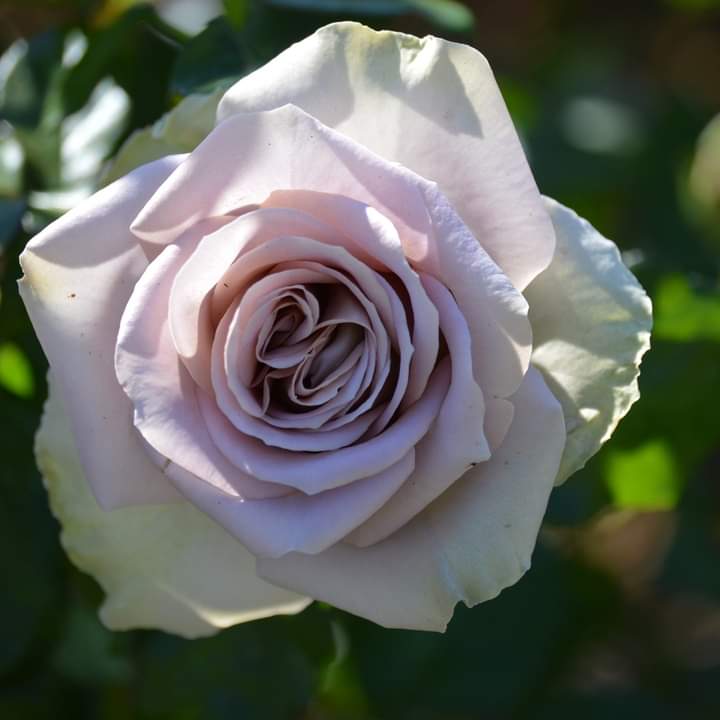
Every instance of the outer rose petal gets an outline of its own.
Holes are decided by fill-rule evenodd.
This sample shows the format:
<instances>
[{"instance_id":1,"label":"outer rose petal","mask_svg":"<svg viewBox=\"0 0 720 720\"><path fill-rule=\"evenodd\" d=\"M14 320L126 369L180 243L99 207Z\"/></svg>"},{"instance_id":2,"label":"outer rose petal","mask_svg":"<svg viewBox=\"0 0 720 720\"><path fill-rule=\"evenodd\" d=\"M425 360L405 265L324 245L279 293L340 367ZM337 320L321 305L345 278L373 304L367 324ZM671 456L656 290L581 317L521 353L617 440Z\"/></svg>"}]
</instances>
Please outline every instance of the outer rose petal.
<instances>
[{"instance_id":1,"label":"outer rose petal","mask_svg":"<svg viewBox=\"0 0 720 720\"><path fill-rule=\"evenodd\" d=\"M266 583L255 575L253 557L233 538L196 508L186 503L126 508L105 513L99 508L88 487L58 393L51 378L50 394L36 442L36 456L47 486L53 511L63 525L62 542L69 555L77 566L96 577L107 595L100 612L101 619L110 629L157 628L191 638L213 634L219 629L238 623L275 614L289 614L301 611L311 600Z\"/></svg>"},{"instance_id":2,"label":"outer rose petal","mask_svg":"<svg viewBox=\"0 0 720 720\"><path fill-rule=\"evenodd\" d=\"M239 113L273 109L288 103L295 104L326 125L336 129L390 161L394 161L437 183L489 254L521 291L550 262L554 247L553 231L510 117L486 59L473 48L430 36L422 39L390 31L376 32L357 23L345 22L325 26L229 88L218 107L218 121Z\"/></svg>"},{"instance_id":3,"label":"outer rose petal","mask_svg":"<svg viewBox=\"0 0 720 720\"><path fill-rule=\"evenodd\" d=\"M131 234L128 226L141 207L182 158L176 155L144 166L96 194L59 219L30 241L20 259L25 275L19 285L21 295L51 366L56 372L73 430L80 443L79 451L88 479L99 502L105 508L177 499L177 493L157 472L141 446L132 424L132 406L117 382L113 364L115 342L121 316L134 285L147 266L147 260L136 238Z\"/></svg>"},{"instance_id":4,"label":"outer rose petal","mask_svg":"<svg viewBox=\"0 0 720 720\"><path fill-rule=\"evenodd\" d=\"M536 370L530 369L512 401L517 410L505 441L489 461L468 472L425 511L386 540L361 549L341 543L318 555L290 554L278 559L258 559L258 574L276 584L302 591L312 592L313 596L387 627L443 631L459 599L471 606L494 597L504 588L516 582L529 567L531 555L561 457L565 439L562 410Z\"/></svg>"},{"instance_id":5,"label":"outer rose petal","mask_svg":"<svg viewBox=\"0 0 720 720\"><path fill-rule=\"evenodd\" d=\"M624 265L616 246L597 232L588 222L553 200L546 197L545 201L553 221L557 238L557 251L550 267L535 280L526 291L535 341L532 363L543 372L548 385L563 406L568 434L568 439L557 481L561 482L582 467L610 436L619 422L639 396L637 380L641 358L649 347L652 320L650 300L634 276Z\"/></svg>"}]
</instances>

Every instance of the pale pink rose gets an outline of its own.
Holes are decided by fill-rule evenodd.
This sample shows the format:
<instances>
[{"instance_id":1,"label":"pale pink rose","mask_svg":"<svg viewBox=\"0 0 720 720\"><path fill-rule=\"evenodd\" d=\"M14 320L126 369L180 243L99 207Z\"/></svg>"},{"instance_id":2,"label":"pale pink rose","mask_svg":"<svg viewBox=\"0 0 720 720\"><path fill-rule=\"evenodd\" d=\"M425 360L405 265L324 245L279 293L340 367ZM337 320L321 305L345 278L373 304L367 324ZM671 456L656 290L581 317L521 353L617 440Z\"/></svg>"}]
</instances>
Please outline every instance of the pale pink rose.
<instances>
[{"instance_id":1,"label":"pale pink rose","mask_svg":"<svg viewBox=\"0 0 720 720\"><path fill-rule=\"evenodd\" d=\"M192 636L260 615L297 611L315 597L387 626L443 630L458 600L471 605L494 596L525 573L552 485L578 468L596 451L637 396L637 367L649 335L649 302L611 244L570 211L540 196L491 71L483 57L469 46L340 24L326 27L233 86L220 100L215 128L197 128L218 98L191 98L156 128L134 137L120 155L117 168L186 147L190 154L166 156L129 172L40 233L24 250L22 294L52 368L52 394L38 442L38 456L73 559L98 577L109 595L102 616L111 627L155 626Z\"/></svg>"}]
</instances>

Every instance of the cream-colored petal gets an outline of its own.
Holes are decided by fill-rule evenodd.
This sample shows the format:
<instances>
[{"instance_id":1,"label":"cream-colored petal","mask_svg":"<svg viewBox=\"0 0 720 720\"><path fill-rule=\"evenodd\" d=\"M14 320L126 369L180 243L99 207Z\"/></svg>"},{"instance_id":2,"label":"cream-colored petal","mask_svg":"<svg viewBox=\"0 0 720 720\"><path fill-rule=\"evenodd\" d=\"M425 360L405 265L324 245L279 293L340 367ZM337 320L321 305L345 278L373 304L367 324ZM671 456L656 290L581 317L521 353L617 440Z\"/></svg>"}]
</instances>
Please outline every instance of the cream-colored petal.
<instances>
[{"instance_id":1,"label":"cream-colored petal","mask_svg":"<svg viewBox=\"0 0 720 720\"><path fill-rule=\"evenodd\" d=\"M111 629L155 628L192 638L207 635L234 624L277 614L291 614L303 610L311 600L272 585L258 578L254 569L254 558L233 538L200 511L187 503L126 508L105 512L99 508L87 484L57 389L51 379L50 394L36 442L36 456L49 493L52 509L62 526L62 542L69 556L78 567L96 578L107 595L100 611L101 620Z\"/></svg>"},{"instance_id":2,"label":"cream-colored petal","mask_svg":"<svg viewBox=\"0 0 720 720\"><path fill-rule=\"evenodd\" d=\"M273 109L288 103L296 105L326 125L337 130L386 159L397 162L436 183L490 255L521 291L550 262L554 246L553 230L495 78L485 58L472 47L429 36L422 39L397 32L377 32L355 22L329 24L230 87L218 107L218 121L239 113Z\"/></svg>"},{"instance_id":3,"label":"cream-colored petal","mask_svg":"<svg viewBox=\"0 0 720 720\"><path fill-rule=\"evenodd\" d=\"M546 198L546 205L551 215L557 238L557 249L551 265L526 290L534 336L533 365L542 371L551 390L562 404L568 433L568 439L557 481L561 482L582 467L610 436L620 420L639 396L637 380L641 358L648 348L652 321L650 300L634 276L623 264L617 247L576 214L553 200Z\"/></svg>"}]
</instances>

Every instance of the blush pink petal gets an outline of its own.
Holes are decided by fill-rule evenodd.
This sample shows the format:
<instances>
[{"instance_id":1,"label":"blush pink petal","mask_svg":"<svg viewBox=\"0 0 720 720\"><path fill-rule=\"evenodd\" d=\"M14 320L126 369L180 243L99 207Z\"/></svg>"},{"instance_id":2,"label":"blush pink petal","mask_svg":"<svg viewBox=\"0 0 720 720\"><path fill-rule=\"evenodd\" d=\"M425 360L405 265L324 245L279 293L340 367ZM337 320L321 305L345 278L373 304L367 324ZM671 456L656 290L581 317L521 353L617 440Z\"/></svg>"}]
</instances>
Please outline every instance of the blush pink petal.
<instances>
[{"instance_id":1,"label":"blush pink petal","mask_svg":"<svg viewBox=\"0 0 720 720\"><path fill-rule=\"evenodd\" d=\"M257 416L246 411L228 387L227 378L228 363L224 361L232 322L237 316L235 312L228 311L218 327L215 337L214 360L215 369L213 384L218 408L229 422L240 432L262 441L266 445L287 450L314 452L333 450L348 445L361 437L380 414L383 408L370 410L353 421L336 429L308 428L304 416L295 425L289 421L284 424L290 428L277 427L273 419L262 413ZM243 329L252 333L252 324ZM231 363L233 369L240 361Z\"/></svg>"},{"instance_id":2,"label":"blush pink petal","mask_svg":"<svg viewBox=\"0 0 720 720\"><path fill-rule=\"evenodd\" d=\"M295 268L303 268L323 273L346 287L367 313L376 343L377 364L379 369L373 379L374 387L366 402L368 408L380 392L390 369L390 340L403 356L411 353L406 325L394 326L393 305L378 274L352 256L342 247L329 245L303 237L282 238L278 236L244 254L241 262L237 262L228 269L219 285L226 292L240 293L253 277L275 266L279 258L283 258L283 264L276 267L283 269L291 262ZM243 409L251 415L261 416L265 414L254 395L247 390L251 377L245 364L230 361L229 365L222 367L216 362L212 364L212 381L217 393L222 393L222 386L226 383ZM245 317L232 320L240 327L245 327ZM231 368L248 374L244 377L231 372ZM215 297L218 304L222 302L222 297Z\"/></svg>"},{"instance_id":3,"label":"blush pink petal","mask_svg":"<svg viewBox=\"0 0 720 720\"><path fill-rule=\"evenodd\" d=\"M347 288L338 281L335 273L326 272L321 269L311 269L307 267L293 267L285 270L286 263L276 267L277 272L271 272L255 282L239 297L235 309L226 311L224 318L232 316L228 329L229 342L235 341L232 348L225 348L227 372L233 375L237 373L240 380L249 386L255 372L254 363L260 360L257 350L257 334L261 331L275 298L289 287L288 282L334 285L338 290L342 289L343 305L341 316L335 317L339 310L329 305L323 309L322 317L312 324L312 329L320 328L331 322L351 322L372 332L372 323L360 303ZM289 352L293 347L288 340L288 347L282 349L289 362L282 366L289 367L299 362L307 349L302 343L298 347L299 357ZM380 320L375 312L376 324ZM327 292L332 293L333 288L329 287ZM336 300L340 293L335 293Z\"/></svg>"},{"instance_id":4,"label":"blush pink petal","mask_svg":"<svg viewBox=\"0 0 720 720\"><path fill-rule=\"evenodd\" d=\"M172 241L181 232L203 218L246 210L261 204L276 190L311 190L352 198L373 207L392 220L404 242L423 243L428 234L429 222L427 211L415 185L421 178L381 158L355 142L332 130L296 107L288 105L271 111L233 116L215 128L178 169L161 186L135 219L131 228L144 242L153 245L162 245Z\"/></svg>"},{"instance_id":5,"label":"blush pink petal","mask_svg":"<svg viewBox=\"0 0 720 720\"><path fill-rule=\"evenodd\" d=\"M202 394L177 356L170 334L167 309L171 286L176 273L204 231L201 223L181 238L180 243L168 246L143 273L126 305L119 328L115 358L117 380L131 401L134 409L133 421L138 431L154 450L171 462L224 491L236 493L249 498L271 497L287 493L287 488L262 482L240 471L224 458L209 437L195 397Z\"/></svg>"},{"instance_id":6,"label":"blush pink petal","mask_svg":"<svg viewBox=\"0 0 720 720\"><path fill-rule=\"evenodd\" d=\"M311 593L313 597L387 627L443 631L458 600L470 606L495 597L501 590L516 582L530 566L531 555L566 440L561 407L546 387L539 373L531 368L512 400L517 412L502 447L488 460L467 473L421 514L385 540L363 549L342 542L315 556L293 553L277 559L258 558L257 574L277 586Z\"/></svg>"},{"instance_id":7,"label":"blush pink petal","mask_svg":"<svg viewBox=\"0 0 720 720\"><path fill-rule=\"evenodd\" d=\"M291 552L318 553L330 547L379 508L409 476L414 466L414 451L411 449L395 463L376 474L353 483L310 496L300 493L293 493L284 497L260 500L246 500L224 492L183 471L172 468L168 476L183 495L237 538L246 548L258 557L279 557Z\"/></svg>"},{"instance_id":8,"label":"blush pink petal","mask_svg":"<svg viewBox=\"0 0 720 720\"><path fill-rule=\"evenodd\" d=\"M244 472L261 480L283 484L310 495L345 485L381 472L397 462L426 434L440 408L449 384L449 363L442 361L434 373L423 397L407 410L384 432L368 440L328 453L296 453L264 445L261 441L240 433L217 407L215 403L201 393L198 397L209 433L216 445L229 461Z\"/></svg>"},{"instance_id":9,"label":"blush pink petal","mask_svg":"<svg viewBox=\"0 0 720 720\"><path fill-rule=\"evenodd\" d=\"M147 266L147 260L135 236L128 230L131 221L150 196L181 161L181 156L165 158L141 167L96 194L52 224L29 242L20 259L25 275L20 284L20 291L40 341L56 376L86 475L99 504L106 509L129 505L173 501L178 496L145 454L132 423L132 406L116 381L113 363L115 340L122 312L136 282Z\"/></svg>"},{"instance_id":10,"label":"blush pink petal","mask_svg":"<svg viewBox=\"0 0 720 720\"><path fill-rule=\"evenodd\" d=\"M272 111L231 116L218 126L158 190L133 223L133 231L147 243L167 243L199 218L224 214L263 203L278 189L315 191L348 197L373 207L393 224L402 242L405 255L420 269L435 276L455 293L461 310L471 324L475 358L484 358L476 367L480 384L487 396L507 397L517 389L528 366L531 347L531 333L525 300L481 246L483 237L475 237L452 208L437 186L411 171L378 156L356 142L332 130L290 104Z\"/></svg>"},{"instance_id":11,"label":"blush pink petal","mask_svg":"<svg viewBox=\"0 0 720 720\"><path fill-rule=\"evenodd\" d=\"M266 402L260 403L248 389L248 383L239 383L240 377L234 380L234 393L229 387L228 376L235 373L241 375L245 372L242 361L233 354L242 350L228 348L228 336L232 323L237 324L237 313L238 299L228 310L221 320L216 331L212 358L213 386L218 406L234 424L238 412L260 419L268 426L280 428L315 431L330 430L352 422L363 413L372 410L372 404L380 389L371 392L365 401L336 420L331 420L366 391L374 377L376 346L372 324L384 335L382 324L378 322L371 323L370 337L365 340L366 347L345 384L335 397L319 407L307 411L300 415L266 407ZM384 382L388 374L389 359L384 357L384 369L379 373L378 383ZM253 332L252 319L244 326L246 331ZM306 263L310 266L321 267L311 263ZM374 416L382 412L381 407ZM321 270L311 270L319 274ZM368 308L375 312L370 304ZM295 371L288 371L284 376Z\"/></svg>"},{"instance_id":12,"label":"blush pink petal","mask_svg":"<svg viewBox=\"0 0 720 720\"><path fill-rule=\"evenodd\" d=\"M415 259L417 268L441 281L453 294L459 308L467 322L472 340L473 365L476 379L488 397L508 397L517 390L529 366L532 349L532 330L528 317L528 303L488 254L449 204L446 198L430 185L422 189L433 220L433 227L437 240L424 256Z\"/></svg>"},{"instance_id":13,"label":"blush pink petal","mask_svg":"<svg viewBox=\"0 0 720 720\"><path fill-rule=\"evenodd\" d=\"M288 235L307 235L326 240L332 240L332 230L304 214L272 210L247 212L239 218L228 218L233 222L223 223L221 219L211 221L219 223L218 232L210 232L202 238L174 280L170 300L170 325L176 349L195 381L206 390L210 391L210 348L212 340L212 325L218 318L218 295L227 298L221 305L221 313L234 298L234 294L220 284L224 274L241 252L273 238ZM228 224L228 228L222 229L223 224Z\"/></svg>"},{"instance_id":14,"label":"blush pink petal","mask_svg":"<svg viewBox=\"0 0 720 720\"><path fill-rule=\"evenodd\" d=\"M486 398L486 408L484 429L484 433L492 452L501 445L511 425L514 414L514 407L511 401L500 398Z\"/></svg>"},{"instance_id":15,"label":"blush pink petal","mask_svg":"<svg viewBox=\"0 0 720 720\"><path fill-rule=\"evenodd\" d=\"M237 114L271 110L290 103L388 160L396 162L437 183L486 250L521 291L548 265L554 253L554 233L511 119L487 60L472 47L429 36L422 39L395 32L377 32L356 23L345 22L329 25L284 52L231 87L220 102L217 121L222 122Z\"/></svg>"},{"instance_id":16,"label":"blush pink petal","mask_svg":"<svg viewBox=\"0 0 720 720\"><path fill-rule=\"evenodd\" d=\"M447 344L452 370L450 386L436 420L426 436L416 445L416 468L409 481L402 486L375 515L351 534L345 541L362 547L373 544L386 538L425 508L473 466L488 460L490 451L483 429L485 403L482 392L474 381L471 351L471 340L466 322L449 291L430 276L422 276L422 282L440 317L440 327Z\"/></svg>"},{"instance_id":17,"label":"blush pink petal","mask_svg":"<svg viewBox=\"0 0 720 720\"><path fill-rule=\"evenodd\" d=\"M228 375L236 373L250 377L252 373L244 372L242 368L255 362L254 351L254 335L264 318L255 319L256 313L246 320L239 313L240 308L248 299L253 289L261 298L270 289L282 283L289 277L295 279L302 277L311 282L326 281L331 277L319 271L299 268L269 275L260 281L228 310L218 326L214 341L214 371L213 380L216 401L226 418L240 431L260 440L268 445L295 451L321 451L334 450L347 445L360 438L383 411L383 407L373 408L357 418L334 429L326 429L312 421L319 416L323 420L322 410L327 406L322 404L318 410L296 415L296 420L279 423L262 408L250 408L262 411L256 414L247 412L230 390L228 383ZM352 380L357 374L351 366L345 374L350 376L344 387L336 392L331 388L327 394L342 401L342 394L349 394L348 402L355 398L360 383ZM354 317L355 322L362 322L370 330L367 315L362 317ZM240 336L233 344L233 330ZM357 369L362 373L364 367L360 364ZM253 399L248 389L247 399ZM334 412L331 404L330 415Z\"/></svg>"},{"instance_id":18,"label":"blush pink petal","mask_svg":"<svg viewBox=\"0 0 720 720\"><path fill-rule=\"evenodd\" d=\"M436 361L439 341L436 310L428 299L419 281L417 274L409 265L397 230L389 220L373 208L347 197L339 197L317 192L301 191L284 192L276 191L264 203L263 207L286 207L304 211L336 230L337 236L347 249L362 260L368 255L374 266L383 267L401 281L408 295L412 315L423 320L414 324L412 343L414 350L404 404L411 404L422 394Z\"/></svg>"}]
</instances>

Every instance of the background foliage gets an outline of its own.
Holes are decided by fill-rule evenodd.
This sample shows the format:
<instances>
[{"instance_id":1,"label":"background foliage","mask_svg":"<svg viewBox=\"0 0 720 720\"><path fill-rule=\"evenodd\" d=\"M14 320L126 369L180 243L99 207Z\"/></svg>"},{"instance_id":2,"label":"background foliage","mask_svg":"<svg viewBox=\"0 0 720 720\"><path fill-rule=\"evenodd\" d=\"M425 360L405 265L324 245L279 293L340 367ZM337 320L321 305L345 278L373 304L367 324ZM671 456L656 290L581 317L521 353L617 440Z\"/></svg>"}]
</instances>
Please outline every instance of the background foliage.
<instances>
[{"instance_id":1,"label":"background foliage","mask_svg":"<svg viewBox=\"0 0 720 720\"><path fill-rule=\"evenodd\" d=\"M226 718L449 720L529 718L720 718L720 364L720 120L697 140L720 105L720 3L714 0L572 2L519 0L459 4L456 0L167 0L151 6L124 0L0 0L0 350L0 718L212 720ZM17 257L27 238L92 189L106 160L129 133L152 122L190 92L215 88L252 69L324 23L341 17L420 34L431 32L473 43L490 58L522 136L542 191L575 208L619 244L656 303L656 332L641 378L642 397L609 445L580 473L554 494L532 569L519 584L474 610L459 608L446 636L386 630L317 603L298 617L257 621L193 643L156 632L109 633L96 619L100 590L66 561L32 456L32 441L44 397L46 364L16 293Z\"/></svg>"}]
</instances>

